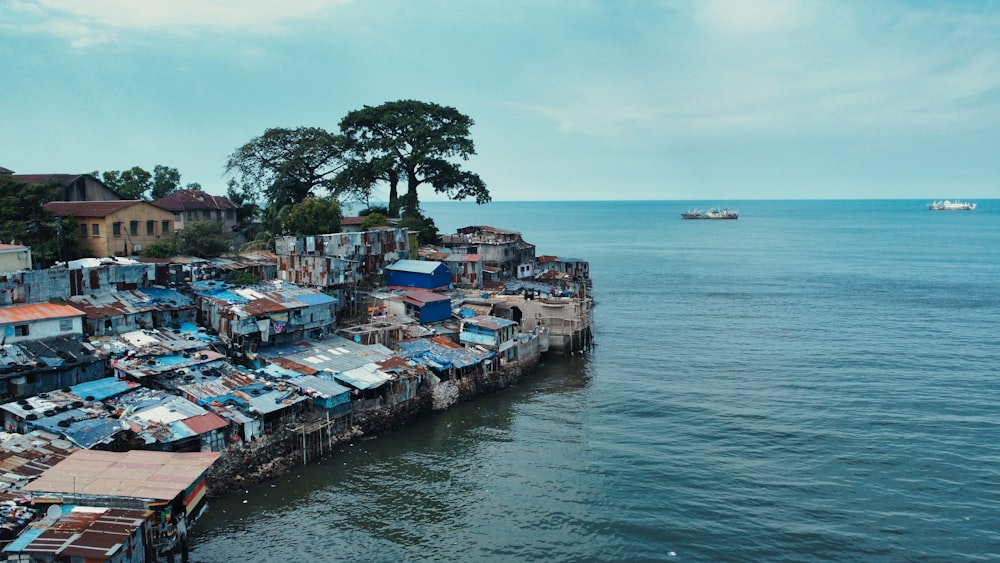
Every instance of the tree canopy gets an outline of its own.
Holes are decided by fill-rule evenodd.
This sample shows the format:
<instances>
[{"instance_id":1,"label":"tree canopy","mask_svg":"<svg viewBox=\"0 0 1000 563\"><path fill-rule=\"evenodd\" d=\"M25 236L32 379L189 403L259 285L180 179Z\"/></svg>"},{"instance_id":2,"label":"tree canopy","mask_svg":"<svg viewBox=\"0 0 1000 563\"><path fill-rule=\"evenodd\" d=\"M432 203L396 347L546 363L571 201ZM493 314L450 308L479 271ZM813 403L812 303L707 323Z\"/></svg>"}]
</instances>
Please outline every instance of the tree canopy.
<instances>
[{"instance_id":1,"label":"tree canopy","mask_svg":"<svg viewBox=\"0 0 1000 563\"><path fill-rule=\"evenodd\" d=\"M335 181L337 174L344 166L344 140L342 136L314 127L301 127L296 129L278 128L267 129L263 135L253 139L239 148L230 155L225 166L225 173L237 176L249 202L266 204L274 203L280 206L296 204L311 195L319 196L318 190L325 190L328 195L339 195Z\"/></svg>"},{"instance_id":2,"label":"tree canopy","mask_svg":"<svg viewBox=\"0 0 1000 563\"><path fill-rule=\"evenodd\" d=\"M102 172L94 171L92 175L102 180L104 184L121 195L124 199L133 200L156 200L166 196L180 188L181 175L177 169L162 165L156 165L152 173L138 166L123 171L113 170ZM188 184L188 188L200 188L199 183Z\"/></svg>"},{"instance_id":3,"label":"tree canopy","mask_svg":"<svg viewBox=\"0 0 1000 563\"><path fill-rule=\"evenodd\" d=\"M431 103L408 100L401 100L350 112L341 120L340 126L349 154L348 164L338 177L341 190L357 193L370 192L378 181L389 183L389 206L391 213L403 208L403 215L419 215L418 188L426 184L451 199L461 200L472 197L479 205L492 201L488 189L478 175L462 169L453 159L468 160L475 152L474 144L469 135L473 120L456 109ZM399 181L406 181L406 198L401 198L398 193Z\"/></svg>"},{"instance_id":4,"label":"tree canopy","mask_svg":"<svg viewBox=\"0 0 1000 563\"><path fill-rule=\"evenodd\" d=\"M196 221L186 225L179 233L178 249L181 253L204 258L215 258L230 251L231 243L222 233L222 224L214 221Z\"/></svg>"},{"instance_id":5,"label":"tree canopy","mask_svg":"<svg viewBox=\"0 0 1000 563\"><path fill-rule=\"evenodd\" d=\"M291 233L297 235L312 235L341 232L342 213L340 205L332 199L309 197L291 207L284 220L284 226Z\"/></svg>"},{"instance_id":6,"label":"tree canopy","mask_svg":"<svg viewBox=\"0 0 1000 563\"><path fill-rule=\"evenodd\" d=\"M7 175L0 175L0 241L7 243L16 243L29 246L36 261L43 264L50 264L57 261L71 260L87 256L87 251L80 245L77 236L77 223L73 217L57 218L42 208L46 203L62 199L62 189L58 182L46 184L32 184L19 181Z\"/></svg>"}]
</instances>

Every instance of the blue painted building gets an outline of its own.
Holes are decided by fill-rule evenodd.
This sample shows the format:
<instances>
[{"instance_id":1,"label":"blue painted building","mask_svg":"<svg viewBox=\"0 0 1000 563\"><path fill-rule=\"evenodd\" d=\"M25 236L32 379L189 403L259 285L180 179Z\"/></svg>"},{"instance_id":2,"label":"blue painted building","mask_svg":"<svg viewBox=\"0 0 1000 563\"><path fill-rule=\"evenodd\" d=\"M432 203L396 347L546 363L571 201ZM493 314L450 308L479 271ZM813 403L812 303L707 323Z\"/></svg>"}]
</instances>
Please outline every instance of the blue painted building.
<instances>
[{"instance_id":1,"label":"blue painted building","mask_svg":"<svg viewBox=\"0 0 1000 563\"><path fill-rule=\"evenodd\" d=\"M451 282L451 274L449 268L442 262L418 260L400 260L385 268L386 280L386 285L390 287L423 289L430 290L448 288Z\"/></svg>"},{"instance_id":2,"label":"blue painted building","mask_svg":"<svg viewBox=\"0 0 1000 563\"><path fill-rule=\"evenodd\" d=\"M403 294L403 302L407 314L422 324L426 324L445 320L451 318L451 301L448 296L423 290L412 290Z\"/></svg>"}]
</instances>

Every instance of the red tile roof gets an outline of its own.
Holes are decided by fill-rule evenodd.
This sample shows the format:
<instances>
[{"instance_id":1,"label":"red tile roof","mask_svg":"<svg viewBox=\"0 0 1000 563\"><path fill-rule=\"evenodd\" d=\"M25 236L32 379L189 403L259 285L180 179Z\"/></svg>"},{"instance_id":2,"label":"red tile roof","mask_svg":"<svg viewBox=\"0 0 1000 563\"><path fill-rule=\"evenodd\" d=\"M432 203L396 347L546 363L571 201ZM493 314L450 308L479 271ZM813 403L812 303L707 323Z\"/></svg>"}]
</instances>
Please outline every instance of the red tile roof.
<instances>
[{"instance_id":1,"label":"red tile roof","mask_svg":"<svg viewBox=\"0 0 1000 563\"><path fill-rule=\"evenodd\" d=\"M239 209L239 205L224 197L212 195L200 190L188 189L183 189L174 192L153 202L157 206L173 211L229 209Z\"/></svg>"},{"instance_id":2,"label":"red tile roof","mask_svg":"<svg viewBox=\"0 0 1000 563\"><path fill-rule=\"evenodd\" d=\"M148 203L141 200L110 200L106 201L95 201L85 202L67 201L49 202L42 207L47 210L58 216L72 215L76 217L105 217L113 213L130 206L142 203Z\"/></svg>"}]
</instances>

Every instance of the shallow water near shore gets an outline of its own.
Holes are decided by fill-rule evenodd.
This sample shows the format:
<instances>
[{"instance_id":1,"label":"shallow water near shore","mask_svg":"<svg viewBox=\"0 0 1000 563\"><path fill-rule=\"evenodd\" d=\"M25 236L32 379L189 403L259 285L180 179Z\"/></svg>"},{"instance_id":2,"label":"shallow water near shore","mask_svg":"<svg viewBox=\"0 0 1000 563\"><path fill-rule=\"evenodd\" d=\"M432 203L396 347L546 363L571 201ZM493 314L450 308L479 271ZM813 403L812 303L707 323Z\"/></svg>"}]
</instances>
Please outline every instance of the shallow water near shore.
<instances>
[{"instance_id":1,"label":"shallow water near shore","mask_svg":"<svg viewBox=\"0 0 1000 563\"><path fill-rule=\"evenodd\" d=\"M191 561L417 561L681 561L759 560L798 561L997 560L1000 556L1000 439L1000 201L982 199L974 212L928 212L924 201L492 203L436 203L423 205L443 234L473 224L520 231L538 252L590 260L597 308L597 348L585 356L549 358L517 386L427 417L409 428L337 446L323 458L262 486L212 501L191 535ZM720 204L741 210L737 221L683 221L681 211Z\"/></svg>"}]
</instances>

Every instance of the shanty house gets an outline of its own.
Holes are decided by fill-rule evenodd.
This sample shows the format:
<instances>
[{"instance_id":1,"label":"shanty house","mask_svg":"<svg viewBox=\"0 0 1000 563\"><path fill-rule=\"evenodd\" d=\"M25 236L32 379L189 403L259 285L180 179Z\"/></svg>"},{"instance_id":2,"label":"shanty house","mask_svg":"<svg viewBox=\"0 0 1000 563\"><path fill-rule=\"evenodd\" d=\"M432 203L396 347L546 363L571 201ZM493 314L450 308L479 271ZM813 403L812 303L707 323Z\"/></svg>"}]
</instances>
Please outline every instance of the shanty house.
<instances>
[{"instance_id":1,"label":"shanty house","mask_svg":"<svg viewBox=\"0 0 1000 563\"><path fill-rule=\"evenodd\" d=\"M214 452L164 452L140 450L117 452L94 450L76 450L21 489L25 492L48 499L53 503L114 507L127 507L154 511L153 543L159 553L164 553L178 546L186 547L187 524L205 507L206 485L206 473L221 454Z\"/></svg>"},{"instance_id":2,"label":"shanty house","mask_svg":"<svg viewBox=\"0 0 1000 563\"><path fill-rule=\"evenodd\" d=\"M203 324L217 331L220 338L240 350L247 350L259 343L284 342L320 335L330 331L336 322L336 299L313 289L300 287L293 284L276 281L270 284L263 284L252 287L238 287L212 282L192 284L192 288L199 295Z\"/></svg>"},{"instance_id":3,"label":"shanty house","mask_svg":"<svg viewBox=\"0 0 1000 563\"><path fill-rule=\"evenodd\" d=\"M415 288L431 290L448 288L451 282L451 273L447 266L440 262L403 259L385 268L386 282L387 287L410 288Z\"/></svg>"},{"instance_id":4,"label":"shanty house","mask_svg":"<svg viewBox=\"0 0 1000 563\"><path fill-rule=\"evenodd\" d=\"M515 330L518 325L515 321L488 316L478 316L464 319L463 318L460 336L460 342L466 345L479 345L495 352L501 359L512 359Z\"/></svg>"},{"instance_id":5,"label":"shanty house","mask_svg":"<svg viewBox=\"0 0 1000 563\"><path fill-rule=\"evenodd\" d=\"M130 509L67 505L63 506L54 505L47 513L48 517L33 525L3 548L8 561L28 561L39 562L74 561L117 563L158 560L153 541L153 511Z\"/></svg>"},{"instance_id":6,"label":"shanty house","mask_svg":"<svg viewBox=\"0 0 1000 563\"><path fill-rule=\"evenodd\" d=\"M71 306L52 303L40 303L36 304L20 305L0 308L0 329L4 345L27 341L35 341L58 336L67 336L81 338L83 331L83 319L85 313Z\"/></svg>"},{"instance_id":7,"label":"shanty house","mask_svg":"<svg viewBox=\"0 0 1000 563\"><path fill-rule=\"evenodd\" d=\"M451 318L451 302L449 296L422 290L412 290L404 293L402 298L405 308L405 314L413 318L422 324L431 323Z\"/></svg>"}]
</instances>

